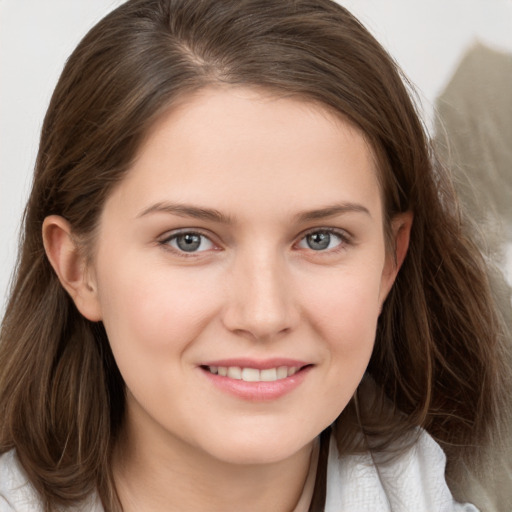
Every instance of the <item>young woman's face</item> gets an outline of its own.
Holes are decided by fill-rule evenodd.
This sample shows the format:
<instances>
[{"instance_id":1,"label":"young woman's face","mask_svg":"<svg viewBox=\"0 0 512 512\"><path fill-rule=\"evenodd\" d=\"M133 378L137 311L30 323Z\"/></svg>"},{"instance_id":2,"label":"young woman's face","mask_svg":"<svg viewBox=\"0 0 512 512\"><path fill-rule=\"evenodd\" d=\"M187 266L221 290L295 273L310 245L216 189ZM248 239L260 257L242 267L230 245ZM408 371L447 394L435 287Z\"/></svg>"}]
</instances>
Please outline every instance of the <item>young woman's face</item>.
<instances>
[{"instance_id":1,"label":"young woman's face","mask_svg":"<svg viewBox=\"0 0 512 512\"><path fill-rule=\"evenodd\" d=\"M381 197L372 152L359 131L321 107L295 99L279 99L248 89L206 89L167 114L154 128L139 153L135 164L107 201L100 222L94 261L90 273L98 314L106 328L112 350L127 387L127 423L139 438L192 450L231 463L263 463L284 459L307 445L341 413L357 387L371 356L380 308L396 274L392 257L386 257Z\"/></svg>"}]
</instances>

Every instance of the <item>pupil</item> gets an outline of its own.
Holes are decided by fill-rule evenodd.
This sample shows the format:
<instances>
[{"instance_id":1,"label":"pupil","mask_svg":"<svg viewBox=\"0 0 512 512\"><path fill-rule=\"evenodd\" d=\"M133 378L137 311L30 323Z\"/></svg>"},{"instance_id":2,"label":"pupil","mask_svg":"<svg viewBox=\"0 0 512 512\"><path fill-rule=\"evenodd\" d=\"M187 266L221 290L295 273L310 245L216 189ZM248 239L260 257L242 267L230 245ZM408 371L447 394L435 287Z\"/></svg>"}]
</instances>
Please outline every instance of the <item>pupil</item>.
<instances>
[{"instance_id":1,"label":"pupil","mask_svg":"<svg viewBox=\"0 0 512 512\"><path fill-rule=\"evenodd\" d=\"M179 248L184 251L188 252L192 252L198 249L201 243L201 239L200 235L188 233L188 234L181 235L177 238L176 242Z\"/></svg>"},{"instance_id":2,"label":"pupil","mask_svg":"<svg viewBox=\"0 0 512 512\"><path fill-rule=\"evenodd\" d=\"M325 249L329 246L330 242L330 234L325 232L317 232L307 236L307 243L310 248L314 250L321 250Z\"/></svg>"}]
</instances>

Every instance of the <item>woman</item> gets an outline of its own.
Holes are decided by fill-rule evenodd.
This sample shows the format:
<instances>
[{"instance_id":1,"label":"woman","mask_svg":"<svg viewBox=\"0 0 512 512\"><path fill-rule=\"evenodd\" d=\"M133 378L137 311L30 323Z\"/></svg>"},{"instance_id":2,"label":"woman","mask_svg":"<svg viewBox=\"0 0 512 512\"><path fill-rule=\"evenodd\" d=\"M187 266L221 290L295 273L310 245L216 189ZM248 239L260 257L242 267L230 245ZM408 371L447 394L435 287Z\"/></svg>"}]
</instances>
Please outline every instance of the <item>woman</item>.
<instances>
[{"instance_id":1,"label":"woman","mask_svg":"<svg viewBox=\"0 0 512 512\"><path fill-rule=\"evenodd\" d=\"M382 48L346 10L327 0L226 1L134 0L122 5L93 28L71 56L57 85L44 123L17 276L2 327L0 351L0 441L3 507L7 510L50 510L81 505L85 510L314 510L475 510L455 502L444 480L445 451L454 491L463 465L476 463L475 447L494 441L506 417L503 408L508 383L504 363L504 329L492 301L481 256L462 228L448 179L431 156L427 140L396 66Z\"/></svg>"}]
</instances>

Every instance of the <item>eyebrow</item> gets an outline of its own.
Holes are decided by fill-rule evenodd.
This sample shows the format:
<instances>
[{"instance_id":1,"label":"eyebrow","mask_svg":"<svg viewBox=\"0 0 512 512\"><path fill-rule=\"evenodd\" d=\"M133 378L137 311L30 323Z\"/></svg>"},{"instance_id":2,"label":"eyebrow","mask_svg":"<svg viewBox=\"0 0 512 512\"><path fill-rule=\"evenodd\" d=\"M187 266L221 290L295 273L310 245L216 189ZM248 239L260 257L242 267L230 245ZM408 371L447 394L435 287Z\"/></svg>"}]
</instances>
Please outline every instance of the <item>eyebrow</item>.
<instances>
[{"instance_id":1,"label":"eyebrow","mask_svg":"<svg viewBox=\"0 0 512 512\"><path fill-rule=\"evenodd\" d=\"M230 216L226 215L215 209L199 207L190 205L177 203L159 202L142 211L136 218L139 218L149 214L158 212L171 214L183 217L189 217L201 220L207 220L225 224L233 224L234 220Z\"/></svg>"},{"instance_id":2,"label":"eyebrow","mask_svg":"<svg viewBox=\"0 0 512 512\"><path fill-rule=\"evenodd\" d=\"M371 217L370 211L364 206L358 203L344 202L342 203L334 204L322 208L298 213L295 218L298 223L324 219L347 213L364 213Z\"/></svg>"},{"instance_id":3,"label":"eyebrow","mask_svg":"<svg viewBox=\"0 0 512 512\"><path fill-rule=\"evenodd\" d=\"M147 208L140 213L137 218L153 213L161 212L179 216L211 221L223 224L234 224L235 222L232 216L226 215L215 209L194 206L186 204L163 202L159 202ZM301 212L294 216L294 220L298 223L324 219L347 213L364 213L371 217L369 210L361 204L347 202L343 202L312 210Z\"/></svg>"}]
</instances>

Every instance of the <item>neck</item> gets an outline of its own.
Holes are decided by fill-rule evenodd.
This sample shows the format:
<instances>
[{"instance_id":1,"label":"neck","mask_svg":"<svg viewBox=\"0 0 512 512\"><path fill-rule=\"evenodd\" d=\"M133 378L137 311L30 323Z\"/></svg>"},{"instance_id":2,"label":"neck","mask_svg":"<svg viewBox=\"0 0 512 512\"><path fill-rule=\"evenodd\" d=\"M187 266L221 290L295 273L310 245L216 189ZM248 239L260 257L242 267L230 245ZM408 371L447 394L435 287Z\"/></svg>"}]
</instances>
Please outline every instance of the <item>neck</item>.
<instances>
[{"instance_id":1,"label":"neck","mask_svg":"<svg viewBox=\"0 0 512 512\"><path fill-rule=\"evenodd\" d=\"M113 463L114 477L124 512L143 510L174 512L194 512L235 510L245 512L259 512L271 510L275 512L289 512L294 510L302 492L309 468L313 442L286 459L276 462L261 464L232 464L212 457L195 447L177 441L171 436L137 436L138 429L131 427L128 420L123 433L119 440Z\"/></svg>"}]
</instances>

